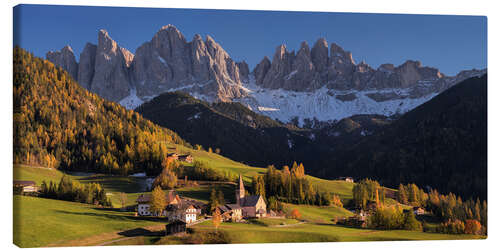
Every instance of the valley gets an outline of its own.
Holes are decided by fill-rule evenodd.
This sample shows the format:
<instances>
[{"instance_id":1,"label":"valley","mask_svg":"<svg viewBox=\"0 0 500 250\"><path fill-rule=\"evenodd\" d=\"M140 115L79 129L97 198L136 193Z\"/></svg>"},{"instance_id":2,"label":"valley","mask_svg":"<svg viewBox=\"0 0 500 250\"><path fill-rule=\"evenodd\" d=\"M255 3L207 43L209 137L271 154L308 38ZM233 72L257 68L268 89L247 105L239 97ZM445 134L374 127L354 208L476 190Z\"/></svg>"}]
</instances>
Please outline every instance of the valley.
<instances>
[{"instance_id":1,"label":"valley","mask_svg":"<svg viewBox=\"0 0 500 250\"><path fill-rule=\"evenodd\" d=\"M304 41L296 52L284 44L277 46L272 61L266 56L251 70L245 61L235 61L213 37L196 34L190 41L172 24L164 26L132 53L120 45L104 28L98 31L96 44L87 43L77 60L69 44L58 51L48 51L45 60L16 45L14 49L13 115L14 125L13 161L14 243L21 247L87 246L110 245L318 242L354 241L484 239L488 237L487 200L487 70L470 69L448 76L415 60L407 60L400 65L386 64L374 68L362 61L356 64L350 51L321 37L311 48Z\"/></svg>"}]
</instances>

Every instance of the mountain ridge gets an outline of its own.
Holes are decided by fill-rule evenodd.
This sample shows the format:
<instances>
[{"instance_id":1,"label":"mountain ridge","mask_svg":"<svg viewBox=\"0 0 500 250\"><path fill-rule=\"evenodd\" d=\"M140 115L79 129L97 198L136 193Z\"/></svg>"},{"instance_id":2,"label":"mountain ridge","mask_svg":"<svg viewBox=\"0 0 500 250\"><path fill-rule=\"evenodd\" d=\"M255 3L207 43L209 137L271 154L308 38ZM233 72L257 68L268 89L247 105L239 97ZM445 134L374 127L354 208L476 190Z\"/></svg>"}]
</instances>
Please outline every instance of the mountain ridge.
<instances>
[{"instance_id":1,"label":"mountain ridge","mask_svg":"<svg viewBox=\"0 0 500 250\"><path fill-rule=\"evenodd\" d=\"M278 46L272 59L265 57L251 71L245 61L237 62L208 34L204 41L198 33L189 42L175 26L170 24L163 27L148 41L139 46L134 54L119 46L105 30L98 31L98 45L88 43L80 55L80 62L76 62L71 47L66 46L60 51L48 51L46 58L65 69L84 87L112 101L118 102L130 110L164 92L183 91L199 99L211 102L240 102L255 111L286 123L297 117L301 126L305 119L318 119L322 121L332 121L359 114L379 114L388 116L404 113L429 100L436 95L464 79L486 73L486 69L480 70L463 70L455 76L445 76L435 68L424 66L418 61L408 60L400 65L384 64L375 69L364 62L356 63L351 53L334 42L329 45L325 38L319 38L311 49L306 42L302 42L299 51L288 51L285 44Z\"/></svg>"}]
</instances>

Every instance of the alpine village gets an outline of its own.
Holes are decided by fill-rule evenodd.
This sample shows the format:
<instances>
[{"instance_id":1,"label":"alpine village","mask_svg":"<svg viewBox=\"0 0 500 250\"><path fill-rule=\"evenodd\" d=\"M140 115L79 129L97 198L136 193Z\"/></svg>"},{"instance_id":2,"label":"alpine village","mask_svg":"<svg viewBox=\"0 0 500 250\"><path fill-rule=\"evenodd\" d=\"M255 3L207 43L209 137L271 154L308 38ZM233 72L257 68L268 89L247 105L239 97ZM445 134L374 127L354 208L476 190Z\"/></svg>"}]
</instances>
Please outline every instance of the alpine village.
<instances>
[{"instance_id":1,"label":"alpine village","mask_svg":"<svg viewBox=\"0 0 500 250\"><path fill-rule=\"evenodd\" d=\"M355 63L350 53L334 43L330 45L321 37L312 49L304 42L297 53L288 51L284 45L279 46L273 59L264 58L251 72L245 62L234 62L225 50L208 35L204 41L198 34L189 42L174 25L166 25L132 54L113 40L106 30L99 30L97 44L87 43L77 62L71 46L47 53L45 60L20 47L15 47L13 56L14 182L14 243L21 247L176 244L319 242L391 240L428 240L483 239L487 237L486 163L486 70L465 70L455 76L447 76L416 61L408 61L399 66L388 65L374 70L363 62ZM375 106L398 99L404 107L407 100L420 101L417 105L392 113L355 113L329 120L273 117L272 111L252 106L248 99L264 102L263 95L271 95L279 88L283 96L274 98L292 99L307 90L299 88L307 81L336 83L327 87L316 86L311 92L329 89L325 96L343 105L362 101L360 95ZM362 89L339 88L336 84L348 85L355 80L374 89L410 87L409 97L396 97L379 92L365 95ZM312 64L312 73L305 72L300 63ZM386 70L398 76L386 79ZM281 65L293 65L283 73Z\"/></svg>"}]
</instances>

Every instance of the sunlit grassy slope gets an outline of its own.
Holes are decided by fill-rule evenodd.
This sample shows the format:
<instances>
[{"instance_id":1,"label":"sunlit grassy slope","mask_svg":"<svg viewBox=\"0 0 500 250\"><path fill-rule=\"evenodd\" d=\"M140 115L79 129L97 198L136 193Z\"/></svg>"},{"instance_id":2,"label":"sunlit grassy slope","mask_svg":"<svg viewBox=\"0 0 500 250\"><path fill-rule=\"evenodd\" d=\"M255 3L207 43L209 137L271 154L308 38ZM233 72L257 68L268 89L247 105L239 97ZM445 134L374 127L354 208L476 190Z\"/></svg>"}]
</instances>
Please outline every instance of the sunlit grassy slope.
<instances>
[{"instance_id":1,"label":"sunlit grassy slope","mask_svg":"<svg viewBox=\"0 0 500 250\"><path fill-rule=\"evenodd\" d=\"M134 217L132 212L120 212L97 208L90 205L79 203L16 195L13 202L14 216L14 226L13 231L15 244L22 247L37 247L60 243L87 237L104 233L157 224L164 224L164 222L159 222L155 219L140 217Z\"/></svg>"}]
</instances>

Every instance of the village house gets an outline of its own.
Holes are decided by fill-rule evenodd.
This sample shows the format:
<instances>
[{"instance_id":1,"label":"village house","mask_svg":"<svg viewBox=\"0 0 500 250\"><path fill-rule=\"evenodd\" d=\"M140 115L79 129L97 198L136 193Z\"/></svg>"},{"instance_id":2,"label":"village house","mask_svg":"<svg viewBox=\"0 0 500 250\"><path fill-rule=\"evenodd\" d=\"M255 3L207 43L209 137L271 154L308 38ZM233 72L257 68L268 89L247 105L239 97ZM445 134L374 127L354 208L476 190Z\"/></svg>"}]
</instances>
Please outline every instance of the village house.
<instances>
[{"instance_id":1,"label":"village house","mask_svg":"<svg viewBox=\"0 0 500 250\"><path fill-rule=\"evenodd\" d=\"M136 202L138 203L137 210L138 214L141 216L146 216L157 215L151 213L150 208L151 195L149 194L142 194L137 198ZM174 190L169 190L166 195L167 206L172 205L179 204L181 201L180 197L178 196ZM162 214L161 216L166 216L166 209Z\"/></svg>"},{"instance_id":2,"label":"village house","mask_svg":"<svg viewBox=\"0 0 500 250\"><path fill-rule=\"evenodd\" d=\"M242 217L242 210L240 206L236 204L228 204L224 205L220 205L215 209L218 209L221 215L222 221L228 221L237 222L241 221Z\"/></svg>"},{"instance_id":3,"label":"village house","mask_svg":"<svg viewBox=\"0 0 500 250\"><path fill-rule=\"evenodd\" d=\"M421 215L425 214L425 210L421 207L413 207L413 213L416 215Z\"/></svg>"},{"instance_id":4,"label":"village house","mask_svg":"<svg viewBox=\"0 0 500 250\"><path fill-rule=\"evenodd\" d=\"M339 180L347 182L354 183L354 181L352 177L340 177L336 179Z\"/></svg>"},{"instance_id":5,"label":"village house","mask_svg":"<svg viewBox=\"0 0 500 250\"><path fill-rule=\"evenodd\" d=\"M24 181L14 180L13 183L14 190L18 190L27 193L37 192L38 190L34 181Z\"/></svg>"},{"instance_id":6,"label":"village house","mask_svg":"<svg viewBox=\"0 0 500 250\"><path fill-rule=\"evenodd\" d=\"M177 153L168 153L167 155L167 159L168 158L175 160L178 160L179 156Z\"/></svg>"},{"instance_id":7,"label":"village house","mask_svg":"<svg viewBox=\"0 0 500 250\"><path fill-rule=\"evenodd\" d=\"M189 154L183 154L185 155L180 155L178 156L178 160L181 161L189 163L192 163L193 161L193 157Z\"/></svg>"},{"instance_id":8,"label":"village house","mask_svg":"<svg viewBox=\"0 0 500 250\"><path fill-rule=\"evenodd\" d=\"M166 216L167 216L169 221L182 221L188 224L195 222L197 219L197 209L191 204L182 202L178 204L169 205L166 210L167 212Z\"/></svg>"},{"instance_id":9,"label":"village house","mask_svg":"<svg viewBox=\"0 0 500 250\"><path fill-rule=\"evenodd\" d=\"M240 206L242 210L242 216L245 218L253 218L257 217L258 218L265 217L267 212L266 208L266 204L263 197L260 195L245 196L245 190L241 175L240 173L239 180L239 187L236 191L236 205Z\"/></svg>"}]
</instances>

